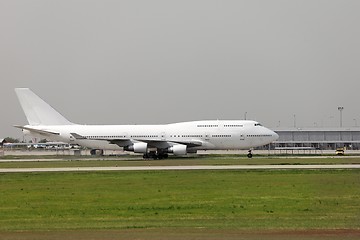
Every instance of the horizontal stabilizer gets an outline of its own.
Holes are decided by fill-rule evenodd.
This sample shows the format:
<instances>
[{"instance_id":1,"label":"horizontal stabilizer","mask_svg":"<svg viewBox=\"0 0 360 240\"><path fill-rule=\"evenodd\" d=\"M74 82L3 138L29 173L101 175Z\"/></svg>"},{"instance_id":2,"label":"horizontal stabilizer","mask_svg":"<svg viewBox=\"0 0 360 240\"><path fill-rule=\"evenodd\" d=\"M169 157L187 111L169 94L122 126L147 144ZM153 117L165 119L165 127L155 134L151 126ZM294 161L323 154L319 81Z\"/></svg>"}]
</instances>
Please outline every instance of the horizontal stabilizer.
<instances>
[{"instance_id":1,"label":"horizontal stabilizer","mask_svg":"<svg viewBox=\"0 0 360 240\"><path fill-rule=\"evenodd\" d=\"M51 131L37 129L29 127L23 126L16 126L16 125L13 127L19 128L25 130L29 130L27 131L34 132L39 134L48 135L60 135L60 133Z\"/></svg>"}]
</instances>

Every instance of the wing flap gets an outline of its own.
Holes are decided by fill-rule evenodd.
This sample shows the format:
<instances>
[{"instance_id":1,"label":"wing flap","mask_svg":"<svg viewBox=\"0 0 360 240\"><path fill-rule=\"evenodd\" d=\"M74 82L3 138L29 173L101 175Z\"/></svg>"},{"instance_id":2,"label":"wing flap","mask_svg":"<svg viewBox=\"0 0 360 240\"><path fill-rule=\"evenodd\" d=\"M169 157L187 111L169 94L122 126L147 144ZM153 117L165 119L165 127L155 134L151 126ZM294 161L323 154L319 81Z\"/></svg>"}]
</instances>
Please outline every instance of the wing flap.
<instances>
[{"instance_id":1,"label":"wing flap","mask_svg":"<svg viewBox=\"0 0 360 240\"><path fill-rule=\"evenodd\" d=\"M172 141L173 143L187 145L189 147L198 147L203 145L204 144L200 141L194 140L190 140L192 141Z\"/></svg>"}]
</instances>

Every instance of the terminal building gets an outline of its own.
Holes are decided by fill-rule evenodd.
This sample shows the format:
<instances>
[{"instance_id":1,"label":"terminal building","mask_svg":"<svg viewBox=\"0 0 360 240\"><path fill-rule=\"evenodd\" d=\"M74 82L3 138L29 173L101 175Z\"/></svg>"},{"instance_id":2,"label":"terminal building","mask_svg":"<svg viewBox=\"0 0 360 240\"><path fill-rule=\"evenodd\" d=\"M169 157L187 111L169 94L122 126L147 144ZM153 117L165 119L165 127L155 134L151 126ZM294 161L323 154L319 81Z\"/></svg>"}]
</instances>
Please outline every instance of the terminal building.
<instances>
[{"instance_id":1,"label":"terminal building","mask_svg":"<svg viewBox=\"0 0 360 240\"><path fill-rule=\"evenodd\" d=\"M264 146L262 149L306 149L331 150L335 150L336 148L345 147L349 150L360 150L360 127L354 127L352 128L300 128L278 129L272 129L279 135L279 139L275 142L267 146Z\"/></svg>"}]
</instances>

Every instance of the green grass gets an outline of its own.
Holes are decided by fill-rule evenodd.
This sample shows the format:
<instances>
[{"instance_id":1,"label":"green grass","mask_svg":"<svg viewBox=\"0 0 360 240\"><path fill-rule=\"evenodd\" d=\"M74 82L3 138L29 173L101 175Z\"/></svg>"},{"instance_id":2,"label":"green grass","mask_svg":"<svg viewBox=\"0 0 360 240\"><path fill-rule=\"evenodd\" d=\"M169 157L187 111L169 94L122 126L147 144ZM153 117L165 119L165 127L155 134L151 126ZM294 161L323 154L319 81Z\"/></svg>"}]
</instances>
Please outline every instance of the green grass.
<instances>
[{"instance_id":1,"label":"green grass","mask_svg":"<svg viewBox=\"0 0 360 240\"><path fill-rule=\"evenodd\" d=\"M231 229L235 230L272 229L360 229L360 170L350 170L324 171L318 170L302 171L165 171L143 172L102 172L80 173L38 173L0 174L0 231L37 230L102 229L182 228L187 229Z\"/></svg>"},{"instance_id":2,"label":"green grass","mask_svg":"<svg viewBox=\"0 0 360 240\"><path fill-rule=\"evenodd\" d=\"M61 167L93 167L138 166L153 166L192 165L239 165L246 164L251 165L270 164L294 165L303 164L360 164L360 157L293 157L289 158L283 157L284 158L272 157L257 157L250 159L246 157L240 157L236 155L202 155L195 157L182 157L178 158L174 157L166 160L143 160L142 158L133 156L129 158L128 156L120 157L116 158L112 157L108 157L81 158L71 157L73 158L62 158L48 159L49 161L42 159L37 159L42 161L37 162L36 159L32 162L0 162L0 168L38 168ZM15 159L6 159L10 161Z\"/></svg>"}]
</instances>

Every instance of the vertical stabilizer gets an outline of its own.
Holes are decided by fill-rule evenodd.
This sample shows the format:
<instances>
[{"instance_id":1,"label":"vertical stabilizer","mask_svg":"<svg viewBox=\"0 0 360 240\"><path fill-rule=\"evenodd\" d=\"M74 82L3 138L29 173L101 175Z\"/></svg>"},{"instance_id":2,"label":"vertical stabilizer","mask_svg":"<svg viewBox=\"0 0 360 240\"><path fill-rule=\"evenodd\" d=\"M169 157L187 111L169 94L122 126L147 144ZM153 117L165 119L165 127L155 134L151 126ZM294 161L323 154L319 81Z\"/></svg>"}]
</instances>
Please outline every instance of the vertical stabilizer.
<instances>
[{"instance_id":1,"label":"vertical stabilizer","mask_svg":"<svg viewBox=\"0 0 360 240\"><path fill-rule=\"evenodd\" d=\"M69 125L73 124L64 117L53 108L47 103L34 93L28 88L16 88L15 91L23 110L30 125Z\"/></svg>"}]
</instances>

